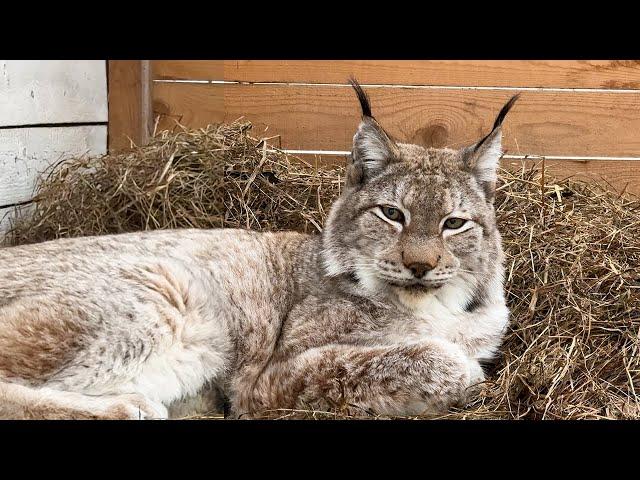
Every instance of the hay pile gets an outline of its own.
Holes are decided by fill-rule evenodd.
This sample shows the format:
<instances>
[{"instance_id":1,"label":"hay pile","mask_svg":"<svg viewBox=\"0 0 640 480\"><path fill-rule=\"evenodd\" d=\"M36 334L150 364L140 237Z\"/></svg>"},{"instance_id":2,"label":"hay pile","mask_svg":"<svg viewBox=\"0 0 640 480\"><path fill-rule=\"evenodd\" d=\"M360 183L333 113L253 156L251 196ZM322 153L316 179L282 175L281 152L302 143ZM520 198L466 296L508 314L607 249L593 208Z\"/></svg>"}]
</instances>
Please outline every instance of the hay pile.
<instances>
[{"instance_id":1,"label":"hay pile","mask_svg":"<svg viewBox=\"0 0 640 480\"><path fill-rule=\"evenodd\" d=\"M458 418L502 418L563 419L640 418L640 202L636 199L623 199L596 185L570 181L548 184L541 188L541 171L532 170L516 173L503 172L503 183L497 203L498 221L507 258L507 297L512 316L511 330L502 347L504 354L479 400L464 411L451 415Z\"/></svg>"},{"instance_id":2,"label":"hay pile","mask_svg":"<svg viewBox=\"0 0 640 480\"><path fill-rule=\"evenodd\" d=\"M502 348L503 354L491 372L480 398L463 410L451 412L446 418L528 418L533 419L640 418L640 202L629 197L621 198L596 185L569 180L555 183L543 178L538 168L503 173L496 204L507 257L507 294L513 322ZM159 134L149 146L117 155L69 161L55 168L40 185L32 216L18 223L9 234L10 243L26 243L61 237L122 232L144 229L191 227L243 227L256 229L318 231L334 198L339 194L342 172L341 167L319 168L271 149L247 134L249 123L234 123L201 130ZM335 418L337 413L279 412L280 417Z\"/></svg>"},{"instance_id":3,"label":"hay pile","mask_svg":"<svg viewBox=\"0 0 640 480\"><path fill-rule=\"evenodd\" d=\"M267 143L251 138L247 133L252 124L235 122L193 131L185 130L177 134L162 132L147 146L116 155L79 158L59 164L44 174L45 180L38 186L34 204L26 216L22 211L17 224L8 232L8 243L13 244L32 243L56 238L128 232L153 229L234 227L261 230L296 230L304 232L320 231L327 207L340 190L343 168L319 169L308 163L267 147Z\"/></svg>"}]
</instances>

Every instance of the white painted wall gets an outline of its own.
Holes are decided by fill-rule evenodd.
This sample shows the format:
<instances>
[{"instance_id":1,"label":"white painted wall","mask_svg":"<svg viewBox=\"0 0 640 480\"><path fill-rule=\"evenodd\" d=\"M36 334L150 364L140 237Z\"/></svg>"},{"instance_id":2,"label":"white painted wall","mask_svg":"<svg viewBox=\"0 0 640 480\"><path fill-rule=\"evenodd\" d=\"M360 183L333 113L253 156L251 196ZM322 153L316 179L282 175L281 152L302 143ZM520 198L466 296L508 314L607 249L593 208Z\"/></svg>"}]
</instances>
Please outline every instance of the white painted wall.
<instances>
[{"instance_id":1,"label":"white painted wall","mask_svg":"<svg viewBox=\"0 0 640 480\"><path fill-rule=\"evenodd\" d=\"M108 114L106 60L34 61L6 60L0 62L0 206L11 205L30 200L39 175L51 165L66 157L88 154L97 155L105 153L107 148L107 128ZM0 236L7 227L12 208L0 208Z\"/></svg>"},{"instance_id":2,"label":"white painted wall","mask_svg":"<svg viewBox=\"0 0 640 480\"><path fill-rule=\"evenodd\" d=\"M94 122L107 122L108 109L107 102L106 61L83 61L77 60L65 61L42 60L38 61L5 60L0 62L0 126L16 126L36 124Z\"/></svg>"}]
</instances>

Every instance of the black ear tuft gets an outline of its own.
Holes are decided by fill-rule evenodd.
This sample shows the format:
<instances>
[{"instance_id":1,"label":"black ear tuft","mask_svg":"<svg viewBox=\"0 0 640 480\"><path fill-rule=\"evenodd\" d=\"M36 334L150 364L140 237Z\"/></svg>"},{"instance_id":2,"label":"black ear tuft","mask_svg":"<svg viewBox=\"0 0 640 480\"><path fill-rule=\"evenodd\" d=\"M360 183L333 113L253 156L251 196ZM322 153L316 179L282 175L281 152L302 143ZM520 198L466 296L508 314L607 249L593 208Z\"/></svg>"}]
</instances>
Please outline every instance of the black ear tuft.
<instances>
[{"instance_id":1,"label":"black ear tuft","mask_svg":"<svg viewBox=\"0 0 640 480\"><path fill-rule=\"evenodd\" d=\"M399 148L372 115L368 97L355 78L351 77L349 81L356 93L362 109L362 118L353 139L353 144L350 164L349 169L346 185L359 185L383 171L390 162L397 161L400 157Z\"/></svg>"},{"instance_id":2,"label":"black ear tuft","mask_svg":"<svg viewBox=\"0 0 640 480\"><path fill-rule=\"evenodd\" d=\"M515 103L520 97L520 93L515 95L503 106L496 119L493 126L493 130L501 126L502 123L507 114L511 109Z\"/></svg>"},{"instance_id":3,"label":"black ear tuft","mask_svg":"<svg viewBox=\"0 0 640 480\"><path fill-rule=\"evenodd\" d=\"M481 140L476 144L473 150L476 151L484 144L487 139L491 138L496 130L500 128L507 114L511 109L515 103L520 97L520 92L511 98L502 108L495 120L492 130Z\"/></svg>"},{"instance_id":4,"label":"black ear tuft","mask_svg":"<svg viewBox=\"0 0 640 480\"><path fill-rule=\"evenodd\" d=\"M362 112L363 117L372 117L369 99L367 95L354 77L350 77L349 82L352 86L356 93L361 106Z\"/></svg>"}]
</instances>

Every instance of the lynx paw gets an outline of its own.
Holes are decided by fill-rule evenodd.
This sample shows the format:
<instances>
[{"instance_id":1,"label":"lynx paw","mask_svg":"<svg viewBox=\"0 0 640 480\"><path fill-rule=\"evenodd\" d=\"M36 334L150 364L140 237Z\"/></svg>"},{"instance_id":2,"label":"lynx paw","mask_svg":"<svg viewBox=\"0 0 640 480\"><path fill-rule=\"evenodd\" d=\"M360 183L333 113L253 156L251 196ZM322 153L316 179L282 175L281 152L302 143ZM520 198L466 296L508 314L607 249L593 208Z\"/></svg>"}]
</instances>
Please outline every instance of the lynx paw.
<instances>
[{"instance_id":1,"label":"lynx paw","mask_svg":"<svg viewBox=\"0 0 640 480\"><path fill-rule=\"evenodd\" d=\"M463 407L477 396L482 387L482 383L485 379L484 371L477 360L468 356L458 345L446 341L434 340L434 343L440 346L443 350L443 357L453 360L447 377L453 381L448 399L447 409L451 406Z\"/></svg>"},{"instance_id":2,"label":"lynx paw","mask_svg":"<svg viewBox=\"0 0 640 480\"><path fill-rule=\"evenodd\" d=\"M101 417L105 419L134 420L163 419L168 418L168 409L161 404L152 401L139 394L127 394L114 397L113 401L106 409Z\"/></svg>"},{"instance_id":3,"label":"lynx paw","mask_svg":"<svg viewBox=\"0 0 640 480\"><path fill-rule=\"evenodd\" d=\"M477 360L470 357L467 361L467 366L469 370L468 384L461 397L459 404L460 406L464 406L475 398L480 392L482 388L482 384L486 378L483 369Z\"/></svg>"}]
</instances>

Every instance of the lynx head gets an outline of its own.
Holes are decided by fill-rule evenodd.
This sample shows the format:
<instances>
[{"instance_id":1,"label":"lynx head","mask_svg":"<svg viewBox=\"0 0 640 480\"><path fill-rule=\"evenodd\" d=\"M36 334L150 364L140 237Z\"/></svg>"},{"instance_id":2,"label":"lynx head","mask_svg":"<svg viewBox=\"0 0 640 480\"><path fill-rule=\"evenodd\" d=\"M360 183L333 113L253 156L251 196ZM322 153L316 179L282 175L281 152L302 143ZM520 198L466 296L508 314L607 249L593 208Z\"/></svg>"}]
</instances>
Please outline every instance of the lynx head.
<instances>
[{"instance_id":1,"label":"lynx head","mask_svg":"<svg viewBox=\"0 0 640 480\"><path fill-rule=\"evenodd\" d=\"M356 81L351 80L360 102L363 116L353 140L352 152L348 163L343 194L332 206L323 236L323 263L328 276L345 276L369 293L395 292L399 296L418 296L436 292L439 288L452 284L466 284L468 291L502 276L502 260L501 239L496 227L493 201L495 194L498 162L501 156L501 124L518 97L513 97L500 111L490 132L475 144L459 150L426 148L417 145L396 143L372 116L368 98Z\"/></svg>"}]
</instances>

